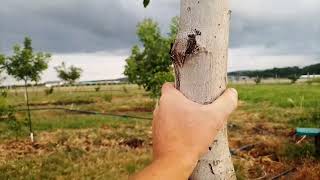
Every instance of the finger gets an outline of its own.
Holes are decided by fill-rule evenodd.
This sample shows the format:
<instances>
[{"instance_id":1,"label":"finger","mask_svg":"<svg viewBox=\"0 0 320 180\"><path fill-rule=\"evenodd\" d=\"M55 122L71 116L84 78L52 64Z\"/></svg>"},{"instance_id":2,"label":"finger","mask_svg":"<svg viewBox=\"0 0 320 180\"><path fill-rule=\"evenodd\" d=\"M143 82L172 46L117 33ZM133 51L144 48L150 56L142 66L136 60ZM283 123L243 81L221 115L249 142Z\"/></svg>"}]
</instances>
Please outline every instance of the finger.
<instances>
[{"instance_id":1,"label":"finger","mask_svg":"<svg viewBox=\"0 0 320 180\"><path fill-rule=\"evenodd\" d=\"M157 118L159 111L159 107L157 104L153 112L152 124L152 128L154 128L155 124L155 119Z\"/></svg>"},{"instance_id":2,"label":"finger","mask_svg":"<svg viewBox=\"0 0 320 180\"><path fill-rule=\"evenodd\" d=\"M161 91L161 93L162 95L168 92L173 89L175 89L173 83L168 83L168 82L164 84L163 85Z\"/></svg>"},{"instance_id":3,"label":"finger","mask_svg":"<svg viewBox=\"0 0 320 180\"><path fill-rule=\"evenodd\" d=\"M222 113L227 116L231 114L236 108L238 103L238 94L236 90L232 88L229 88L231 89L227 89L216 101L215 100L212 104L208 105L209 109L213 110L216 112Z\"/></svg>"},{"instance_id":4,"label":"finger","mask_svg":"<svg viewBox=\"0 0 320 180\"><path fill-rule=\"evenodd\" d=\"M153 112L153 116L156 116L159 110L159 105L158 100L155 106L155 108Z\"/></svg>"}]
</instances>

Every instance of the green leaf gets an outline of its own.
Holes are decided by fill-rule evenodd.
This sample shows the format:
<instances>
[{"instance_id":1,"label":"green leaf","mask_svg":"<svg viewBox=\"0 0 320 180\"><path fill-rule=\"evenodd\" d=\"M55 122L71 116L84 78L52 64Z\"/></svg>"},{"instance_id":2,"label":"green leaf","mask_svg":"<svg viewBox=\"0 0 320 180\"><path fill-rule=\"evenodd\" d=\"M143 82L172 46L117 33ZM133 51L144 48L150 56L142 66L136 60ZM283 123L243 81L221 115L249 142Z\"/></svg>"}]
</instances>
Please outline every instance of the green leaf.
<instances>
[{"instance_id":1,"label":"green leaf","mask_svg":"<svg viewBox=\"0 0 320 180\"><path fill-rule=\"evenodd\" d=\"M143 4L145 8L149 5L150 1L151 0L144 0L143 3Z\"/></svg>"}]
</instances>

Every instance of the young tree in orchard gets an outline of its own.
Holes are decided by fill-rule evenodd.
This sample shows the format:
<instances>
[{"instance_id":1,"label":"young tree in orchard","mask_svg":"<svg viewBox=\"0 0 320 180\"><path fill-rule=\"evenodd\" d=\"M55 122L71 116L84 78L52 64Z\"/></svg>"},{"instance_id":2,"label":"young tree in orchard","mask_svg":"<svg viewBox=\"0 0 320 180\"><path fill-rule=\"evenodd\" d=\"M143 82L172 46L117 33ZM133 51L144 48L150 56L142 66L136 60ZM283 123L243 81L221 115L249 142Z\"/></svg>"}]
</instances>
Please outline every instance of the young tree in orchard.
<instances>
[{"instance_id":1,"label":"young tree in orchard","mask_svg":"<svg viewBox=\"0 0 320 180\"><path fill-rule=\"evenodd\" d=\"M300 75L297 75L295 74L293 75L288 76L288 79L291 80L291 83L294 84L297 82L298 79L299 81Z\"/></svg>"},{"instance_id":2,"label":"young tree in orchard","mask_svg":"<svg viewBox=\"0 0 320 180\"><path fill-rule=\"evenodd\" d=\"M172 64L169 53L170 51L172 41L173 42L177 32L178 18L173 18L170 28L170 32L168 36L162 36L159 28L157 23L156 23L150 19L145 20L138 24L137 34L143 47L144 48L140 48L137 44L132 49L131 56L126 60L127 62L124 73L127 77L128 75L129 82L138 84L139 86L143 86L145 90L149 92L152 97L157 97L160 95L160 91L161 87L164 82L174 82L173 70L171 64Z\"/></svg>"},{"instance_id":3,"label":"young tree in orchard","mask_svg":"<svg viewBox=\"0 0 320 180\"><path fill-rule=\"evenodd\" d=\"M180 23L176 41L171 51L171 57L174 63L174 67L176 76L176 86L185 96L194 101L199 103L206 104L212 103L215 99L221 95L226 88L227 82L227 67L228 51L229 31L231 11L229 9L228 0L180 0ZM221 179L236 179L234 168L232 163L228 143L227 132L227 125L218 135L209 149L208 153L200 159L190 179L202 180ZM149 0L144 0L145 7L149 4Z\"/></svg>"},{"instance_id":4,"label":"young tree in orchard","mask_svg":"<svg viewBox=\"0 0 320 180\"><path fill-rule=\"evenodd\" d=\"M72 65L70 67L66 67L65 63L63 61L62 64L59 66L55 67L56 72L58 73L58 77L65 82L67 82L69 84L73 85L76 81L80 79L82 71L84 71L80 68L76 67Z\"/></svg>"},{"instance_id":5,"label":"young tree in orchard","mask_svg":"<svg viewBox=\"0 0 320 180\"><path fill-rule=\"evenodd\" d=\"M27 37L24 40L23 47L17 45L13 47L13 56L5 57L3 63L6 71L8 75L12 76L14 78L18 81L24 81L26 99L26 103L28 110L28 118L30 134L30 138L33 143L33 132L31 116L29 103L28 84L30 82L38 82L41 78L41 73L48 68L48 63L51 56L50 54L41 52L34 52L32 46L32 40Z\"/></svg>"}]
</instances>

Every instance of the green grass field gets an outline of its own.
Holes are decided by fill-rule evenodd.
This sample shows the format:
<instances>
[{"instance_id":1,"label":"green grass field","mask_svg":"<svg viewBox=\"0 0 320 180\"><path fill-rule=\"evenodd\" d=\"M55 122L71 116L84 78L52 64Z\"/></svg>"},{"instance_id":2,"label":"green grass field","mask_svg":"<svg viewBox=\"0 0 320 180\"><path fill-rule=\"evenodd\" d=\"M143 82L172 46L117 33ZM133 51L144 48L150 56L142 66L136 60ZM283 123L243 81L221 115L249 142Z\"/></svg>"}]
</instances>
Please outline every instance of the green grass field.
<instances>
[{"instance_id":1,"label":"green grass field","mask_svg":"<svg viewBox=\"0 0 320 180\"><path fill-rule=\"evenodd\" d=\"M151 120L113 116L80 114L57 110L32 111L36 143L31 145L28 138L28 128L24 127L18 132L14 131L8 122L3 120L0 121L0 179L127 179L129 175L145 167L151 160ZM311 138L296 144L296 139L290 135L295 127L320 127L320 85L271 85L230 85L239 91L240 101L238 110L231 116L229 124L229 140L230 148L234 150L244 145L255 144L250 150L238 152L233 158L238 179L243 179L264 177L269 178L291 168L297 168L287 176L296 179L303 177L316 178L320 176L320 163ZM77 110L95 111L117 115L127 115L151 118L155 100L150 99L145 91L134 85L111 85L101 87L97 93L94 86L55 88L53 94L46 95L43 88L31 88L30 93L32 108L41 108L60 107ZM7 102L18 109L25 109L24 96L22 89L9 91ZM16 114L18 122L24 123L26 115L23 111Z\"/></svg>"}]
</instances>

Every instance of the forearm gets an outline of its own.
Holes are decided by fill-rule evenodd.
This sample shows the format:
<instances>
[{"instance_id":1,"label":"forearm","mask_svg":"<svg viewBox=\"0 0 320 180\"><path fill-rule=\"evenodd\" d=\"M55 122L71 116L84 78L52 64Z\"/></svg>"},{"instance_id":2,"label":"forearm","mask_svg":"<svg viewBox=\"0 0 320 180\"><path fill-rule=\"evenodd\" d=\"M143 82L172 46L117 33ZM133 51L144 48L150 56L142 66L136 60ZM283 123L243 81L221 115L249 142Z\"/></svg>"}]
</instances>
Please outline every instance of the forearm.
<instances>
[{"instance_id":1,"label":"forearm","mask_svg":"<svg viewBox=\"0 0 320 180\"><path fill-rule=\"evenodd\" d=\"M153 161L152 164L147 167L142 171L135 175L130 178L132 180L160 180L167 179L184 180L188 179L188 178L191 174L196 164L197 160L194 158L184 158L170 157L166 157L168 158L163 158L156 160Z\"/></svg>"}]
</instances>

